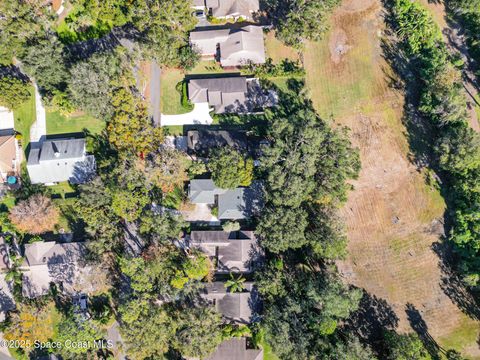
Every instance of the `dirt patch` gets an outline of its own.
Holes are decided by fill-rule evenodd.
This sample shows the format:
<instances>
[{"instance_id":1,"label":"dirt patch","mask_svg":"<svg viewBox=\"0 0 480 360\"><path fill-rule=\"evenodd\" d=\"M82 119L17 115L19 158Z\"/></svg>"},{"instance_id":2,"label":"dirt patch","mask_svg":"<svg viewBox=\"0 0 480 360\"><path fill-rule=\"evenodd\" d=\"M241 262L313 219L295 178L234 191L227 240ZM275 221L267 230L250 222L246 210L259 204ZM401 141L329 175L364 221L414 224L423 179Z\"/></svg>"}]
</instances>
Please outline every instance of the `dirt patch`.
<instances>
[{"instance_id":1,"label":"dirt patch","mask_svg":"<svg viewBox=\"0 0 480 360\"><path fill-rule=\"evenodd\" d=\"M478 322L467 317L445 293L445 277L438 254L434 250L441 241L443 230L444 201L437 189L427 184L428 172L424 169L418 169L409 160L409 146L406 136L407 130L403 124L403 94L390 88L388 84L392 71L382 58L380 35L383 31L382 9L380 1L346 0L340 9L333 15L330 34L322 43L310 44L305 55L307 71L307 84L310 88L314 103L320 113L325 114L325 107L331 108L337 124L349 127L352 141L360 150L362 169L358 180L353 183L354 189L341 213L344 219L349 240L347 259L338 263L339 270L346 281L387 302L399 319L397 330L401 332L413 332L412 311L425 325L426 330L442 347L457 349L472 358L480 358L480 350L476 342L479 332ZM350 46L347 52L340 55L331 52L338 44Z\"/></svg>"},{"instance_id":2,"label":"dirt patch","mask_svg":"<svg viewBox=\"0 0 480 360\"><path fill-rule=\"evenodd\" d=\"M140 61L137 68L136 77L137 87L140 91L145 99L145 100L149 100L150 96L150 83L151 63L148 61Z\"/></svg>"},{"instance_id":3,"label":"dirt patch","mask_svg":"<svg viewBox=\"0 0 480 360\"><path fill-rule=\"evenodd\" d=\"M348 44L348 40L346 32L342 28L338 28L333 30L330 36L329 41L329 47L331 56L331 60L335 65L341 62L342 58L348 51L352 47Z\"/></svg>"},{"instance_id":4,"label":"dirt patch","mask_svg":"<svg viewBox=\"0 0 480 360\"><path fill-rule=\"evenodd\" d=\"M52 8L54 12L57 12L60 8L62 4L63 0L52 0Z\"/></svg>"},{"instance_id":5,"label":"dirt patch","mask_svg":"<svg viewBox=\"0 0 480 360\"><path fill-rule=\"evenodd\" d=\"M349 12L355 13L358 12L362 12L367 10L372 7L376 6L377 1L375 0L344 0L342 5L339 11L348 13Z\"/></svg>"}]
</instances>

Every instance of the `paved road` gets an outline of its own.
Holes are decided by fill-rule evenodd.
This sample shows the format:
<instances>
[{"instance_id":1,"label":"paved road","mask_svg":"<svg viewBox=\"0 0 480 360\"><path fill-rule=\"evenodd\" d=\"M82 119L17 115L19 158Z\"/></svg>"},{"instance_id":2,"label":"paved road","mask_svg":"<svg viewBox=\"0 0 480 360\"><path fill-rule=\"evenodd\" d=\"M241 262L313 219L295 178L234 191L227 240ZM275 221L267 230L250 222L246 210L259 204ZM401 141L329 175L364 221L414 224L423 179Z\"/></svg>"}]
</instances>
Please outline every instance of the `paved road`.
<instances>
[{"instance_id":1,"label":"paved road","mask_svg":"<svg viewBox=\"0 0 480 360\"><path fill-rule=\"evenodd\" d=\"M208 103L198 103L194 104L194 108L191 112L183 114L173 115L169 115L161 114L161 126L174 125L187 125L200 124L209 125L214 121L210 115L210 108Z\"/></svg>"},{"instance_id":2,"label":"paved road","mask_svg":"<svg viewBox=\"0 0 480 360\"><path fill-rule=\"evenodd\" d=\"M161 69L156 62L153 61L150 66L150 107L149 111L155 125L160 125L161 117L160 109L161 93L160 80L161 82Z\"/></svg>"},{"instance_id":3,"label":"paved road","mask_svg":"<svg viewBox=\"0 0 480 360\"><path fill-rule=\"evenodd\" d=\"M38 142L43 141L47 133L46 124L46 114L45 109L42 103L40 94L39 94L37 85L34 83L35 89L35 95L36 117L36 121L32 125L30 129L30 142Z\"/></svg>"}]
</instances>

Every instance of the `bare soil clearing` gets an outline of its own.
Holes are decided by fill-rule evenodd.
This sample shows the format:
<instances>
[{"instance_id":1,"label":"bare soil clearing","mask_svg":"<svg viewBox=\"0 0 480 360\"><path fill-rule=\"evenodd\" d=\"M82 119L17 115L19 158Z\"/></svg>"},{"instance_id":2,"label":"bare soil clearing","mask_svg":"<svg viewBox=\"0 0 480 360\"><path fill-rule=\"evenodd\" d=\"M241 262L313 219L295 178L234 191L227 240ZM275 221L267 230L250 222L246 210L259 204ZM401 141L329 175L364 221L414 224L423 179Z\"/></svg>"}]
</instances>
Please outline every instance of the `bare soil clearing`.
<instances>
[{"instance_id":1,"label":"bare soil clearing","mask_svg":"<svg viewBox=\"0 0 480 360\"><path fill-rule=\"evenodd\" d=\"M305 54L305 64L307 71L307 84L316 109L325 117L332 115L337 124L351 129L350 134L353 143L361 150L362 170L346 205L342 210L349 239L349 257L337 265L345 280L386 301L398 317L398 331L411 333L413 321L407 314L407 305L414 309L425 323L426 330L444 349L455 348L471 358L480 358L480 351L477 343L479 324L465 315L444 292L442 282L445 276L440 266L440 259L433 249L443 235L443 215L445 207L443 199L435 187L427 185L428 172L424 169L419 169L409 161L409 146L403 121L403 93L389 88L389 79L393 74L383 58L380 44L383 26L381 1L346 0L333 16L330 32L322 42L308 44ZM331 56L332 44L338 44L340 39L351 48L338 58Z\"/></svg>"}]
</instances>

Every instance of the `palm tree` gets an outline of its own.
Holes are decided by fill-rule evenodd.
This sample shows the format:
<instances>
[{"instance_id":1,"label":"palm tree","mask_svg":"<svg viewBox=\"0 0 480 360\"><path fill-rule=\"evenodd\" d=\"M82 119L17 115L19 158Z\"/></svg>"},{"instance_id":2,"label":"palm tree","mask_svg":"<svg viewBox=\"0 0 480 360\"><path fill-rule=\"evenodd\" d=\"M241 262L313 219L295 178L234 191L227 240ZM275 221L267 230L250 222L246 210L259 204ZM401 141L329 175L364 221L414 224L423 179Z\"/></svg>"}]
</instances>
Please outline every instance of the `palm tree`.
<instances>
[{"instance_id":1,"label":"palm tree","mask_svg":"<svg viewBox=\"0 0 480 360\"><path fill-rule=\"evenodd\" d=\"M238 292L242 292L244 289L244 282L247 280L240 274L236 279L232 273L230 273L230 280L226 281L225 286L225 288L229 289L232 293Z\"/></svg>"}]
</instances>

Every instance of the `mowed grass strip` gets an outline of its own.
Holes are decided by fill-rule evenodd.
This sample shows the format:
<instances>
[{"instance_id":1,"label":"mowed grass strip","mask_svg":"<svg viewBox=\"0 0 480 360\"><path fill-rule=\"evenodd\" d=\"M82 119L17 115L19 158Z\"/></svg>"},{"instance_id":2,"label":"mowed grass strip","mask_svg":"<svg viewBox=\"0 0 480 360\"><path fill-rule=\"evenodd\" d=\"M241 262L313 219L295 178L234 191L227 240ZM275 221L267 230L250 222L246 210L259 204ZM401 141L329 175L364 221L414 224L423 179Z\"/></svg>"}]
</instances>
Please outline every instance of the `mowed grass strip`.
<instances>
[{"instance_id":1,"label":"mowed grass strip","mask_svg":"<svg viewBox=\"0 0 480 360\"><path fill-rule=\"evenodd\" d=\"M14 113L14 122L15 130L21 134L22 138L21 142L24 150L26 149L29 143L30 139L30 129L31 125L35 122L36 118L35 99L35 91L33 86L30 86L29 90L30 92L30 98L16 109L13 113Z\"/></svg>"}]
</instances>

